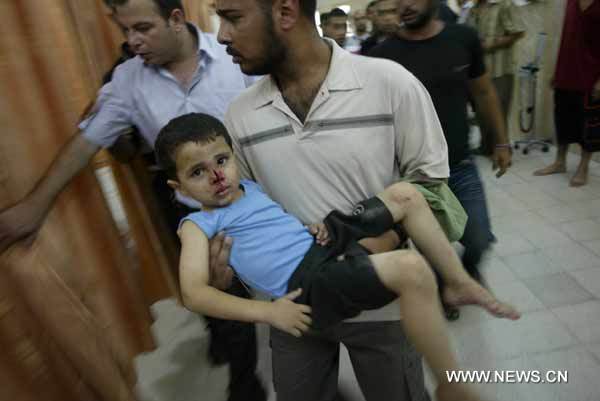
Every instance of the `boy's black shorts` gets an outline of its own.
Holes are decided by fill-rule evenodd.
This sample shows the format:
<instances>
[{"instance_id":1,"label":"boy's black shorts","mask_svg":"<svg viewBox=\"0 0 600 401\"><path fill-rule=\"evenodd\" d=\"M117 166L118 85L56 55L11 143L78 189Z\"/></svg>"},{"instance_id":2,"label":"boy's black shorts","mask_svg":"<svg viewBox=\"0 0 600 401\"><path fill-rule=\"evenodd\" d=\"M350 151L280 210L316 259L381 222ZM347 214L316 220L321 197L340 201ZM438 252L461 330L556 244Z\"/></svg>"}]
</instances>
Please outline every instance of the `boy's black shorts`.
<instances>
[{"instance_id":1,"label":"boy's black shorts","mask_svg":"<svg viewBox=\"0 0 600 401\"><path fill-rule=\"evenodd\" d=\"M396 299L397 295L385 287L379 278L369 258L369 252L356 242L362 238L377 236L392 228L393 221L386 208L383 213L379 213L366 224L355 216L347 216L335 211L329 214L325 220L332 241L331 245L325 247L315 244L310 249L292 276L288 284L288 292L302 287L302 293L296 302L310 305L312 309L312 328L320 330L357 315L364 310L378 309ZM344 254L344 260L337 260L338 256Z\"/></svg>"}]
</instances>

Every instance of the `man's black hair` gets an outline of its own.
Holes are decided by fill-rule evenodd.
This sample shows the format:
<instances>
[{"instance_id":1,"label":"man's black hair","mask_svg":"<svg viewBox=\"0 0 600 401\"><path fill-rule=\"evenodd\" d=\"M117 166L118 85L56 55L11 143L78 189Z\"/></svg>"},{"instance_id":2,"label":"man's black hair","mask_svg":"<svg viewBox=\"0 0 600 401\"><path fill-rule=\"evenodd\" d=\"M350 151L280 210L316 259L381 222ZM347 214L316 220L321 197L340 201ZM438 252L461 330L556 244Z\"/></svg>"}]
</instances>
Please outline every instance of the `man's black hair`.
<instances>
[{"instance_id":1,"label":"man's black hair","mask_svg":"<svg viewBox=\"0 0 600 401\"><path fill-rule=\"evenodd\" d=\"M330 15L328 16L329 18L336 17L343 17L347 18L348 16L342 9L338 8L333 8L328 14Z\"/></svg>"},{"instance_id":2,"label":"man's black hair","mask_svg":"<svg viewBox=\"0 0 600 401\"><path fill-rule=\"evenodd\" d=\"M322 25L327 23L328 18L329 20L330 14L329 12L325 12L320 15L320 22Z\"/></svg>"},{"instance_id":3,"label":"man's black hair","mask_svg":"<svg viewBox=\"0 0 600 401\"><path fill-rule=\"evenodd\" d=\"M165 20L169 19L171 15L174 10L179 9L184 13L184 9L181 0L152 0L159 13ZM117 6L122 6L128 3L129 0L104 0L105 4L115 12Z\"/></svg>"},{"instance_id":4,"label":"man's black hair","mask_svg":"<svg viewBox=\"0 0 600 401\"><path fill-rule=\"evenodd\" d=\"M155 142L155 150L156 158L160 166L167 171L168 176L172 178L176 178L176 165L174 157L176 152L179 147L189 142L202 143L206 143L214 141L218 137L223 137L228 145L232 146L231 138L222 122L216 118L206 114L198 113L190 113L174 118L165 126L161 130Z\"/></svg>"}]
</instances>

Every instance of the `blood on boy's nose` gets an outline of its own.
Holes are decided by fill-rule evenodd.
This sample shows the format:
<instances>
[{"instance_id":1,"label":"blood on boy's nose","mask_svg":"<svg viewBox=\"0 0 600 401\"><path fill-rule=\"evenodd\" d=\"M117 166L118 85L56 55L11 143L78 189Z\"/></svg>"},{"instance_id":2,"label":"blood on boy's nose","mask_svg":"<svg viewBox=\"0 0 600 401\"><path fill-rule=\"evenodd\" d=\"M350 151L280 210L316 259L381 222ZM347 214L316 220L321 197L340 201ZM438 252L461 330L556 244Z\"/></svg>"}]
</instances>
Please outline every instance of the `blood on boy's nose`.
<instances>
[{"instance_id":1,"label":"blood on boy's nose","mask_svg":"<svg viewBox=\"0 0 600 401\"><path fill-rule=\"evenodd\" d=\"M223 172L219 170L213 170L213 181L214 183L218 183L224 181L225 179Z\"/></svg>"}]
</instances>

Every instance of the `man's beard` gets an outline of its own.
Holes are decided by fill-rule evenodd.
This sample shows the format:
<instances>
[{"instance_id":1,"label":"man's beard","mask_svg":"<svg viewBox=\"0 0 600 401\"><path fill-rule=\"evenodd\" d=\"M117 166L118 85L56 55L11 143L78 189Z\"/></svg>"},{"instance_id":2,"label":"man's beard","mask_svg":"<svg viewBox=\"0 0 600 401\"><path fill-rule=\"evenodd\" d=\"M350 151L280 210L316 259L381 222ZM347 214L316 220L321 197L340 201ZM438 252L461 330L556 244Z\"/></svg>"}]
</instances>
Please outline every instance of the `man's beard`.
<instances>
[{"instance_id":1,"label":"man's beard","mask_svg":"<svg viewBox=\"0 0 600 401\"><path fill-rule=\"evenodd\" d=\"M268 17L266 18L265 35L266 39L263 43L265 53L263 57L247 70L243 72L249 75L265 75L270 74L277 70L280 65L287 59L287 50L280 38L276 35L272 18Z\"/></svg>"},{"instance_id":2,"label":"man's beard","mask_svg":"<svg viewBox=\"0 0 600 401\"><path fill-rule=\"evenodd\" d=\"M431 3L430 7L417 17L416 20L410 23L405 23L404 25L406 29L413 30L417 30L422 28L428 24L436 15L438 8L435 1Z\"/></svg>"}]
</instances>

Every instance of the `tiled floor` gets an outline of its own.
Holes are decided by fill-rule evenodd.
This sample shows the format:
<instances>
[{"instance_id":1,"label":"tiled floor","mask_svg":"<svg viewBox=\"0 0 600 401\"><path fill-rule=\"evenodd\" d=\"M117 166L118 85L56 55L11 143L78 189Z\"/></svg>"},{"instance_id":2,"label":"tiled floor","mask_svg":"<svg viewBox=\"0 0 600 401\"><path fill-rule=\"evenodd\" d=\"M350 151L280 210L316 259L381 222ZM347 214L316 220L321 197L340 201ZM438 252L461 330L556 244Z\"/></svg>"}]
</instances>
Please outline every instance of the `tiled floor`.
<instances>
[{"instance_id":1,"label":"tiled floor","mask_svg":"<svg viewBox=\"0 0 600 401\"><path fill-rule=\"evenodd\" d=\"M461 318L450 324L453 341L464 369L475 370L539 370L543 376L550 370L568 371L568 384L526 384L491 383L479 385L483 393L498 401L600 401L600 164L592 162L590 183L582 188L570 188L567 184L579 158L573 154L569 158L569 174L541 177L532 176L532 171L549 163L553 157L553 149L550 154L535 152L526 156L515 154L513 167L501 180L494 177L489 162L483 159L478 160L486 186L493 226L498 242L488 256L482 269L489 286L498 296L515 304L524 313L520 321L512 322L494 319L474 307L463 308ZM363 400L353 377L351 365L347 356L343 353L340 380L341 386L354 401ZM268 382L270 375L270 351L266 342L265 327L260 327L260 368ZM222 395L209 396L205 391L199 399L209 401L222 399Z\"/></svg>"},{"instance_id":2,"label":"tiled floor","mask_svg":"<svg viewBox=\"0 0 600 401\"><path fill-rule=\"evenodd\" d=\"M453 340L464 369L477 370L539 370L543 375L550 370L568 370L568 384L527 384L491 383L479 385L483 393L498 401L600 401L600 164L593 162L589 185L582 188L570 188L567 183L579 160L577 155L569 155L567 174L543 177L532 176L532 171L549 163L553 159L554 153L545 154L536 151L529 155L515 154L513 167L506 176L496 180L488 161L480 158L478 162L486 187L492 222L498 241L484 263L482 270L490 288L500 297L510 301L521 309L523 316L519 322L495 320L476 308L471 307L463 308L461 319L450 324ZM357 400L363 399L353 386L354 396ZM345 384L352 379L344 378Z\"/></svg>"},{"instance_id":3,"label":"tiled floor","mask_svg":"<svg viewBox=\"0 0 600 401\"><path fill-rule=\"evenodd\" d=\"M450 325L453 340L464 370L539 370L543 377L547 371L568 370L568 384L492 383L478 385L484 394L497 401L600 401L600 164L592 162L590 183L582 188L569 188L568 183L580 159L575 155L569 155L567 174L542 177L533 176L532 171L551 162L554 156L553 149L547 154L535 151L527 156L515 152L513 166L504 177L497 179L492 172L490 163L481 157L478 162L486 188L494 232L498 240L482 267L484 277L495 294L519 307L524 314L519 322L496 320L474 307L463 308L461 318ZM353 401L364 400L354 380L349 358L343 354L340 383ZM268 348L263 348L263 357L268 357Z\"/></svg>"}]
</instances>

